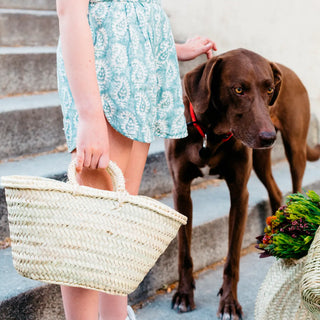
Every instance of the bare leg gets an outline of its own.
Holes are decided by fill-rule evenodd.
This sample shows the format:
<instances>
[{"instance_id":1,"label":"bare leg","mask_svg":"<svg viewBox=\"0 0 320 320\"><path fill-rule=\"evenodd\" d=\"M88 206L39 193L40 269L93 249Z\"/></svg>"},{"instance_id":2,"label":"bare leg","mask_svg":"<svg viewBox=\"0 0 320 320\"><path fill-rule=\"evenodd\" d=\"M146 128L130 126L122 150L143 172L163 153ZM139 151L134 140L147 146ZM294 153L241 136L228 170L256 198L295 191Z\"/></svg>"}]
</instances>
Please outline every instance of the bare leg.
<instances>
[{"instance_id":1,"label":"bare leg","mask_svg":"<svg viewBox=\"0 0 320 320\"><path fill-rule=\"evenodd\" d=\"M134 141L133 143L128 161L126 163L126 168L124 176L126 181L126 188L129 193L135 195L138 193L140 184L148 153L149 148L149 144ZM106 320L113 319L111 320L125 319L127 315L127 297L123 298L124 297L114 296L108 295L104 293L100 293L100 304L99 308L100 312L101 320ZM121 309L125 311L125 315L122 319L114 312L116 311L115 304L122 304ZM112 161L114 159L111 155Z\"/></svg>"},{"instance_id":2,"label":"bare leg","mask_svg":"<svg viewBox=\"0 0 320 320\"><path fill-rule=\"evenodd\" d=\"M124 320L127 316L127 297L110 295L92 290L62 286L61 289L66 317L67 320L97 320L99 311L101 320ZM129 193L136 193L138 192L143 171L149 148L149 144L135 142L123 136L117 132L109 125L110 159L115 162L121 168L127 182L126 187ZM105 170L95 170L84 168L78 176L78 180L79 184L89 186L100 189L108 190L112 189L111 180L109 176ZM76 156L74 151L73 156Z\"/></svg>"}]
</instances>

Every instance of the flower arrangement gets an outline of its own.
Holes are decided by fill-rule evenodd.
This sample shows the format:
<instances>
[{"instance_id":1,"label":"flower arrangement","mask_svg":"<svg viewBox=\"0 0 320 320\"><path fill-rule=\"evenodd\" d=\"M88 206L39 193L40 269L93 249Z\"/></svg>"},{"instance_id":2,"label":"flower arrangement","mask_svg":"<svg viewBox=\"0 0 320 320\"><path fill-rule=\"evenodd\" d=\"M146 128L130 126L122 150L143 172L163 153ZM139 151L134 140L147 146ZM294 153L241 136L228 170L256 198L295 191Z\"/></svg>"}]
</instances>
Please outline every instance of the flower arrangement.
<instances>
[{"instance_id":1,"label":"flower arrangement","mask_svg":"<svg viewBox=\"0 0 320 320\"><path fill-rule=\"evenodd\" d=\"M264 251L260 255L261 258L271 256L279 258L290 259L288 258L298 259L306 255L312 242L316 232L320 224L320 196L312 190L306 193L306 195L299 193L289 195L286 199L286 205L280 207L274 215L267 218L266 223L265 234L257 237L259 243L256 247Z\"/></svg>"}]
</instances>

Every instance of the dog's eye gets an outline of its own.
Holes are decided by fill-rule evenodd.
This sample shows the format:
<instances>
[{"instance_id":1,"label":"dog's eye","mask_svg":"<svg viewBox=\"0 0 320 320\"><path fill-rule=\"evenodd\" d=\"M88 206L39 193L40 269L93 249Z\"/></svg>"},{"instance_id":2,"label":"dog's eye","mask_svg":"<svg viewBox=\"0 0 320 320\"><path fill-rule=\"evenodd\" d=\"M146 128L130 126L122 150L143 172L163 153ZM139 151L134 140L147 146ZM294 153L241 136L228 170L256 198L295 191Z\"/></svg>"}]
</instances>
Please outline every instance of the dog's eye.
<instances>
[{"instance_id":1,"label":"dog's eye","mask_svg":"<svg viewBox=\"0 0 320 320\"><path fill-rule=\"evenodd\" d=\"M244 93L243 88L239 87L235 88L234 89L235 93L240 95Z\"/></svg>"},{"instance_id":2,"label":"dog's eye","mask_svg":"<svg viewBox=\"0 0 320 320\"><path fill-rule=\"evenodd\" d=\"M274 88L273 87L269 87L267 90L267 92L269 95L273 94L274 90Z\"/></svg>"}]
</instances>

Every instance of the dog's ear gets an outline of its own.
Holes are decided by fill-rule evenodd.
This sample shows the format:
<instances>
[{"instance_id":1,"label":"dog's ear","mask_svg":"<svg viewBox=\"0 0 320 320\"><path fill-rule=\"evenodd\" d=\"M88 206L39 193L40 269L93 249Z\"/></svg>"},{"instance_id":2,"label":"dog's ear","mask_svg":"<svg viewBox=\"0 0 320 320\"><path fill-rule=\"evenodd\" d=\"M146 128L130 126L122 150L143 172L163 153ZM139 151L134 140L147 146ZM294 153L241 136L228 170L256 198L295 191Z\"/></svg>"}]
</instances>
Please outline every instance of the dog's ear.
<instances>
[{"instance_id":1,"label":"dog's ear","mask_svg":"<svg viewBox=\"0 0 320 320\"><path fill-rule=\"evenodd\" d=\"M271 100L269 104L271 106L274 104L279 94L281 86L282 80L282 76L281 72L279 68L276 64L271 62L270 64L273 72L275 89Z\"/></svg>"},{"instance_id":2,"label":"dog's ear","mask_svg":"<svg viewBox=\"0 0 320 320\"><path fill-rule=\"evenodd\" d=\"M197 114L198 113L204 113L207 109L209 105L211 97L211 93L214 76L214 72L218 65L221 59L217 57L213 57L205 63L201 65L189 72L184 76L184 83L185 93L187 97L192 104Z\"/></svg>"}]
</instances>

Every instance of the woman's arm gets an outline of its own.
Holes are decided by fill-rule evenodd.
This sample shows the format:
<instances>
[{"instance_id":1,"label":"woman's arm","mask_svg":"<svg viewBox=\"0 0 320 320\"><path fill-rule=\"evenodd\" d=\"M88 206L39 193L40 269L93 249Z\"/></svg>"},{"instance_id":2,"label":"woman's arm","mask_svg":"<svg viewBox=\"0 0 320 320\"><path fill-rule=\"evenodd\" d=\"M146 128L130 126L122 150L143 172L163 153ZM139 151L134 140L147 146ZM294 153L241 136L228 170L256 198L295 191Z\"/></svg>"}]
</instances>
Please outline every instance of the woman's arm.
<instances>
[{"instance_id":1,"label":"woman's arm","mask_svg":"<svg viewBox=\"0 0 320 320\"><path fill-rule=\"evenodd\" d=\"M210 59L213 55L212 50L216 51L217 49L216 45L213 41L208 38L204 37L196 37L194 38L188 39L185 43L181 44L176 44L176 48L178 60L183 61L191 60L202 54L206 54L208 59Z\"/></svg>"},{"instance_id":2,"label":"woman's arm","mask_svg":"<svg viewBox=\"0 0 320 320\"><path fill-rule=\"evenodd\" d=\"M101 101L95 68L94 51L92 38L87 16L89 0L56 0L59 21L60 37L63 58L68 79L71 90L79 115L79 122L77 140L77 170L81 171L83 166L93 168L104 168L108 165L109 157L107 122L106 122Z\"/></svg>"}]
</instances>

